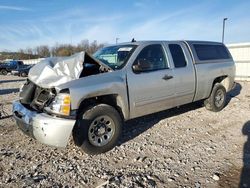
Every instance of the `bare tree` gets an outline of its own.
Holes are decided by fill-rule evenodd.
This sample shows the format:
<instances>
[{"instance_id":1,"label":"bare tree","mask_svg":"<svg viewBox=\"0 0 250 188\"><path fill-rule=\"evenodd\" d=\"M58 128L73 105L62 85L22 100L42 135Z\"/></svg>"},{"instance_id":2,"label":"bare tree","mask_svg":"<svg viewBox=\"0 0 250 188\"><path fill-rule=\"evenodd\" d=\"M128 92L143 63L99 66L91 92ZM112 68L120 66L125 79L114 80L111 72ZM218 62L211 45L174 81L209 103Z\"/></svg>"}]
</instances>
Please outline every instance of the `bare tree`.
<instances>
[{"instance_id":1,"label":"bare tree","mask_svg":"<svg viewBox=\"0 0 250 188\"><path fill-rule=\"evenodd\" d=\"M77 46L77 50L78 52L83 51L89 51L89 46L90 48L89 43L89 41L87 40L82 40Z\"/></svg>"},{"instance_id":2,"label":"bare tree","mask_svg":"<svg viewBox=\"0 0 250 188\"><path fill-rule=\"evenodd\" d=\"M35 50L37 55L41 57L49 57L50 55L50 50L48 46L46 45L42 45L37 47L36 48Z\"/></svg>"},{"instance_id":3,"label":"bare tree","mask_svg":"<svg viewBox=\"0 0 250 188\"><path fill-rule=\"evenodd\" d=\"M82 40L81 42L76 45L66 44L60 44L56 43L51 49L48 45L41 45L34 48L31 48L21 49L16 53L8 53L8 55L2 56L0 58L3 59L6 57L14 59L28 59L42 57L48 57L52 54L54 56L69 56L73 54L78 52L85 51L91 54L95 53L98 49L103 47L105 45L103 44L98 44L96 40L90 43L89 44L89 40Z\"/></svg>"},{"instance_id":4,"label":"bare tree","mask_svg":"<svg viewBox=\"0 0 250 188\"><path fill-rule=\"evenodd\" d=\"M33 49L31 48L26 48L26 50L24 51L27 55L28 54L32 55L33 53Z\"/></svg>"}]
</instances>

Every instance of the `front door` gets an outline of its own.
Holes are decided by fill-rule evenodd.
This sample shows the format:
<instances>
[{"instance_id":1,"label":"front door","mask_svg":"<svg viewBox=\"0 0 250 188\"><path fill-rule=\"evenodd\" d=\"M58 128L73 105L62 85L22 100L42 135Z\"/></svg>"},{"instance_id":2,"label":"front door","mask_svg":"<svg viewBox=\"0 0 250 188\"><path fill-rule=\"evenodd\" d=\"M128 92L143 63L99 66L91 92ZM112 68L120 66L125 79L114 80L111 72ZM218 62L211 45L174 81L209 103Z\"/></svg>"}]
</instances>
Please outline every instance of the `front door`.
<instances>
[{"instance_id":1,"label":"front door","mask_svg":"<svg viewBox=\"0 0 250 188\"><path fill-rule=\"evenodd\" d=\"M132 70L128 72L127 80L128 84L128 88L130 104L130 114L131 118L137 117L148 114L156 112L173 107L174 103L173 99L175 94L175 78L174 71L170 68L166 54L164 49L161 43L156 44L152 44L145 47L140 51L137 57L134 62ZM140 65L139 69L134 69L135 65Z\"/></svg>"}]
</instances>

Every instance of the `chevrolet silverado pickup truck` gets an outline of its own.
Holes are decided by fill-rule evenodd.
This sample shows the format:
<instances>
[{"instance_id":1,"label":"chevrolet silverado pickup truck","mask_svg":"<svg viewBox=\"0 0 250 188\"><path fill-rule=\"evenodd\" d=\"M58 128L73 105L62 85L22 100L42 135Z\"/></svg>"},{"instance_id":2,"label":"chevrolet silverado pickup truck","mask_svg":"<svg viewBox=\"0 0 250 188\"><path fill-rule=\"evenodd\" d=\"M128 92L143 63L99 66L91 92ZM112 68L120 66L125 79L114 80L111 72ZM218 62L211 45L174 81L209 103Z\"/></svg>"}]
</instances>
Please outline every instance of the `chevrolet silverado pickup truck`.
<instances>
[{"instance_id":1,"label":"chevrolet silverado pickup truck","mask_svg":"<svg viewBox=\"0 0 250 188\"><path fill-rule=\"evenodd\" d=\"M235 64L227 48L222 43L201 41L139 41L107 46L101 49L91 56L87 53L82 52L66 58L52 58L46 59L36 65L30 70L27 81L20 90L20 100L13 102L13 114L18 126L24 133L45 144L60 147L66 147L71 134L75 144L88 154L98 154L111 150L116 144L121 133L123 122L138 117L198 101L204 101L205 107L209 110L216 112L220 111L224 108L226 100L226 92L230 91L234 85L235 71Z\"/></svg>"}]
</instances>

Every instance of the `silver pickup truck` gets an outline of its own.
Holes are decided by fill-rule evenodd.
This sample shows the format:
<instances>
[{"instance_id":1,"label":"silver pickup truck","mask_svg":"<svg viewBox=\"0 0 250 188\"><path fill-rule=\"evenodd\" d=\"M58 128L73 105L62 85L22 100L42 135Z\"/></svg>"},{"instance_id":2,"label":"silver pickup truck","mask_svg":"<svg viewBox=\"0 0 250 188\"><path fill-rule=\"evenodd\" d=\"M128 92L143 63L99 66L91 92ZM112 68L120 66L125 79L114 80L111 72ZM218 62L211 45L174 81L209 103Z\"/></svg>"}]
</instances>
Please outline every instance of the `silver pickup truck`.
<instances>
[{"instance_id":1,"label":"silver pickup truck","mask_svg":"<svg viewBox=\"0 0 250 188\"><path fill-rule=\"evenodd\" d=\"M225 105L226 93L231 90L234 84L235 72L235 64L228 50L222 43L199 41L140 41L113 45L102 48L92 56L84 52L65 58L48 58L34 66L30 71L27 81L20 90L20 100L13 102L13 114L20 129L28 135L45 144L60 147L65 147L71 134L73 135L74 143L79 146L88 154L96 154L108 151L115 146L121 133L123 121L179 106L197 101L203 100L206 109L216 112L222 110Z\"/></svg>"}]
</instances>

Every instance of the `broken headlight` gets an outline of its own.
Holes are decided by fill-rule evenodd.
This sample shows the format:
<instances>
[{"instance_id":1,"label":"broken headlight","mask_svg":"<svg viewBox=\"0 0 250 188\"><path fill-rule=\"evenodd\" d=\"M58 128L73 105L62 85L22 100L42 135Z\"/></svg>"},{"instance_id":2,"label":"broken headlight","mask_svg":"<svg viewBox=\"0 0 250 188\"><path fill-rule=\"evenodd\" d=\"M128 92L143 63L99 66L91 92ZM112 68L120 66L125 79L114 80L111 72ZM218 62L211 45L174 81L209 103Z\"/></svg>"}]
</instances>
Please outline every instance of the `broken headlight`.
<instances>
[{"instance_id":1,"label":"broken headlight","mask_svg":"<svg viewBox=\"0 0 250 188\"><path fill-rule=\"evenodd\" d=\"M70 114L70 107L71 103L70 94L66 93L59 93L54 99L49 106L44 109L47 111L47 112L59 115L69 116Z\"/></svg>"}]
</instances>

